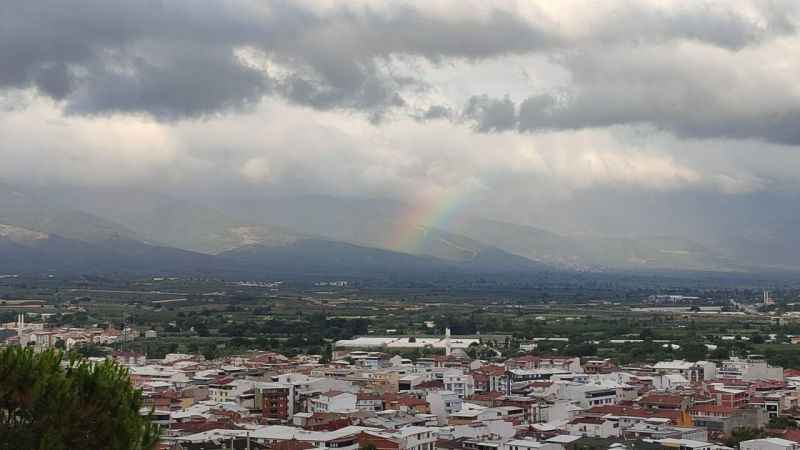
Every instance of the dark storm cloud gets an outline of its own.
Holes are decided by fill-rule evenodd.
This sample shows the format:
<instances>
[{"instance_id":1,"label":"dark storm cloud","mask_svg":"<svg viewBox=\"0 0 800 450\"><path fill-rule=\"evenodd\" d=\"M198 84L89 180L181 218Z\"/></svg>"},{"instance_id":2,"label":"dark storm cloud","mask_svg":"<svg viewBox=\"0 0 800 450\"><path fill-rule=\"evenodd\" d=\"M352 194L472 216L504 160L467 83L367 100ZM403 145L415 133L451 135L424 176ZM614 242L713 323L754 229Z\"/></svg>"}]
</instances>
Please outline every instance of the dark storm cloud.
<instances>
[{"instance_id":1,"label":"dark storm cloud","mask_svg":"<svg viewBox=\"0 0 800 450\"><path fill-rule=\"evenodd\" d=\"M482 58L510 52L523 52L545 44L545 33L507 12L496 11L486 20L447 21L405 5L378 12L365 7L356 9L344 6L316 12L294 2L274 1L259 3L240 1L219 4L188 0L162 1L107 1L77 0L67 5L56 1L32 0L6 7L0 19L0 88L35 86L42 94L65 101L68 111L83 113L142 112L168 117L199 115L252 102L273 89L293 101L324 109L340 107L376 111L405 104L397 90L404 81L387 74L384 68L391 56L418 55L436 61L449 57ZM234 55L242 47L254 48L288 68L290 73L277 78L247 65Z\"/></svg>"},{"instance_id":2,"label":"dark storm cloud","mask_svg":"<svg viewBox=\"0 0 800 450\"><path fill-rule=\"evenodd\" d=\"M213 48L184 45L178 48L160 48L150 50L148 59L130 63L136 66L136 71L114 70L108 66L99 67L84 78L79 89L71 93L67 106L67 113L94 114L102 112L116 112L131 113L146 112L163 119L175 119L184 115L209 114L228 109L239 109L256 103L271 87L272 81L262 73L238 63L228 49Z\"/></svg>"},{"instance_id":3,"label":"dark storm cloud","mask_svg":"<svg viewBox=\"0 0 800 450\"><path fill-rule=\"evenodd\" d=\"M507 97L501 99L491 98L485 95L469 98L460 119L466 119L475 125L475 129L481 132L496 132L514 129L524 132L600 128L618 125L645 125L668 131L678 136L692 138L758 139L778 144L800 145L800 102L786 108L778 106L766 115L756 110L743 114L737 111L726 111L724 105L714 104L713 93L697 91L694 96L688 94L682 98L675 92L662 92L663 98L641 97L641 91L632 88L630 92L614 89L589 89L572 95L554 94L541 94L525 98L518 106Z\"/></svg>"},{"instance_id":4,"label":"dark storm cloud","mask_svg":"<svg viewBox=\"0 0 800 450\"><path fill-rule=\"evenodd\" d=\"M667 12L634 2L622 2L579 37L562 34L558 20L541 15L521 17L513 6L476 14L443 14L419 4L357 5L338 4L330 8L282 0L258 2L239 0L221 3L192 0L75 0L68 3L52 0L5 1L0 21L0 88L35 86L42 94L65 102L67 110L75 113L142 112L169 118L207 114L252 103L268 93L279 93L292 101L321 109L348 108L380 116L384 110L406 104L401 91L405 81L391 73L393 58L420 57L436 63L452 57L474 60L541 51L558 51L597 42L621 44L688 39L734 49L794 31L795 17L782 2L757 3L764 22L717 8L686 6ZM254 48L287 69L277 74L246 65L235 53L243 47ZM508 110L486 111L487 119ZM424 75L416 75L415 83L425 85ZM471 8L455 2L452 8Z\"/></svg>"},{"instance_id":5,"label":"dark storm cloud","mask_svg":"<svg viewBox=\"0 0 800 450\"><path fill-rule=\"evenodd\" d=\"M574 97L559 104L555 96L543 95L528 98L521 102L519 109L518 126L521 131L533 132L543 130L572 130L620 125L648 125L669 131L679 136L691 138L704 138L759 139L780 144L800 145L800 102L791 110L773 112L763 115L755 111L745 116L726 113L723 107L713 112L701 104L709 95L698 93L696 99L660 104L644 101L638 102L629 95L616 96L608 92L589 92L581 93Z\"/></svg>"}]
</instances>

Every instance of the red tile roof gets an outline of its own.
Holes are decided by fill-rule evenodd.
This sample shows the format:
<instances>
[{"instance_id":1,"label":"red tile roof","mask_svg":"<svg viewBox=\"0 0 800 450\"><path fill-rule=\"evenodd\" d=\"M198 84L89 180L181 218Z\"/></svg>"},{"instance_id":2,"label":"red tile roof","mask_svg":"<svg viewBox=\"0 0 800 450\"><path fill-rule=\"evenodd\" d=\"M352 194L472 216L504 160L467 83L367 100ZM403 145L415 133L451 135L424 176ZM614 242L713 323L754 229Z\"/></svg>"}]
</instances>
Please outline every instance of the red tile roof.
<instances>
[{"instance_id":1,"label":"red tile roof","mask_svg":"<svg viewBox=\"0 0 800 450\"><path fill-rule=\"evenodd\" d=\"M689 410L693 414L701 413L712 414L730 414L736 409L730 406L726 406L707 404L709 405L696 405Z\"/></svg>"},{"instance_id":2,"label":"red tile roof","mask_svg":"<svg viewBox=\"0 0 800 450\"><path fill-rule=\"evenodd\" d=\"M653 417L654 413L644 408L634 407L629 407L614 405L606 405L604 406L595 406L586 411L585 413L601 415L609 415L635 417Z\"/></svg>"}]
</instances>

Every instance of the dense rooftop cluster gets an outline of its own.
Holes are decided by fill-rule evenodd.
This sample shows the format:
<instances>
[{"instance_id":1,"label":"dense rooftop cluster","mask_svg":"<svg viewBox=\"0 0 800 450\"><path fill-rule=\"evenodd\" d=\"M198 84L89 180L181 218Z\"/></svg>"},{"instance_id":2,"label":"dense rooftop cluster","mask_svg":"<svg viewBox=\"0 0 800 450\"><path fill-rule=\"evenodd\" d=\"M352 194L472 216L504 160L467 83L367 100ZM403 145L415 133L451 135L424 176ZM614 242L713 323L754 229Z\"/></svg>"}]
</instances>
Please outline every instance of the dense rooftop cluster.
<instances>
[{"instance_id":1,"label":"dense rooftop cluster","mask_svg":"<svg viewBox=\"0 0 800 450\"><path fill-rule=\"evenodd\" d=\"M117 351L109 356L128 368L132 383L143 391L146 407L140 412L162 427L162 449L270 448L283 450L375 448L381 450L503 450L607 448L653 448L724 449L736 444L740 449L798 449L800 438L795 419L800 417L800 372L772 366L758 356L712 361L677 360L619 366L610 359L528 355L485 361L468 357L463 349L475 339L448 335L427 344L445 347L446 354L412 360L386 351L408 338L339 340L330 358L308 355L289 357L273 352L258 351L212 360L193 354L168 354L164 359L150 359L136 352ZM75 329L47 331L24 327L6 343L45 348L56 338L73 346L85 338L92 342L126 338L125 332Z\"/></svg>"}]
</instances>

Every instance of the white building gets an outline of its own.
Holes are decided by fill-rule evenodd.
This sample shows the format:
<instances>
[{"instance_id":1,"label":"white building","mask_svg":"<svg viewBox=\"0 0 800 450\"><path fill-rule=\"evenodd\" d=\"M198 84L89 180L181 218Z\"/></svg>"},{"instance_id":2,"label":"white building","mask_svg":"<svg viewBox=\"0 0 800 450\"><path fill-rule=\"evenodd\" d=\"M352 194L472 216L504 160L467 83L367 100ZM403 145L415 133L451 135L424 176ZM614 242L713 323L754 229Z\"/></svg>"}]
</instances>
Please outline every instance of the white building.
<instances>
[{"instance_id":1,"label":"white building","mask_svg":"<svg viewBox=\"0 0 800 450\"><path fill-rule=\"evenodd\" d=\"M683 450L733 450L732 448L702 441L698 441L686 439L681 439L667 438L654 441L668 448L677 448Z\"/></svg>"},{"instance_id":2,"label":"white building","mask_svg":"<svg viewBox=\"0 0 800 450\"><path fill-rule=\"evenodd\" d=\"M741 379L747 381L753 381L761 379L766 380L773 380L784 381L783 368L770 366L765 359L754 358L741 359L734 356L728 360L722 362L718 370L718 376L721 378L730 378Z\"/></svg>"},{"instance_id":3,"label":"white building","mask_svg":"<svg viewBox=\"0 0 800 450\"><path fill-rule=\"evenodd\" d=\"M351 412L356 410L357 398L356 394L346 392L332 391L321 394L308 400L308 411L312 413L319 412Z\"/></svg>"},{"instance_id":4,"label":"white building","mask_svg":"<svg viewBox=\"0 0 800 450\"><path fill-rule=\"evenodd\" d=\"M436 415L443 422L453 413L461 410L463 405L463 401L456 393L449 391L432 391L427 394L426 401L430 404L431 414Z\"/></svg>"},{"instance_id":5,"label":"white building","mask_svg":"<svg viewBox=\"0 0 800 450\"><path fill-rule=\"evenodd\" d=\"M800 450L800 445L796 442L779 438L767 438L763 439L758 439L746 441L742 441L740 444L740 450Z\"/></svg>"},{"instance_id":6,"label":"white building","mask_svg":"<svg viewBox=\"0 0 800 450\"><path fill-rule=\"evenodd\" d=\"M684 375L676 373L670 373L668 374L656 374L652 376L653 386L656 390L663 391L671 391L690 386L689 380Z\"/></svg>"},{"instance_id":7,"label":"white building","mask_svg":"<svg viewBox=\"0 0 800 450\"><path fill-rule=\"evenodd\" d=\"M458 370L448 370L443 375L444 390L455 392L459 397L463 398L471 396L475 393L475 385L473 377Z\"/></svg>"},{"instance_id":8,"label":"white building","mask_svg":"<svg viewBox=\"0 0 800 450\"><path fill-rule=\"evenodd\" d=\"M294 440L310 443L318 449L355 450L359 448L357 437L359 433L373 429L364 427L352 426L345 427L334 431L310 431L299 428L287 426L276 425L270 426L260 427L249 432L251 438L260 443L273 444L285 441Z\"/></svg>"},{"instance_id":9,"label":"white building","mask_svg":"<svg viewBox=\"0 0 800 450\"><path fill-rule=\"evenodd\" d=\"M621 430L619 425L619 421L604 417L579 417L570 421L565 425L565 429L572 435L579 436L606 438L617 437L621 436Z\"/></svg>"},{"instance_id":10,"label":"white building","mask_svg":"<svg viewBox=\"0 0 800 450\"><path fill-rule=\"evenodd\" d=\"M590 408L596 406L612 405L618 403L617 392L621 385L611 381L599 380L588 383L580 383L558 380L553 383L549 390L557 398L571 401L584 408Z\"/></svg>"},{"instance_id":11,"label":"white building","mask_svg":"<svg viewBox=\"0 0 800 450\"><path fill-rule=\"evenodd\" d=\"M399 450L434 450L435 445L437 438L434 428L416 426L409 426L388 434L388 438L399 441ZM367 434L374 434L368 430ZM381 433L378 435L383 435L388 433Z\"/></svg>"},{"instance_id":12,"label":"white building","mask_svg":"<svg viewBox=\"0 0 800 450\"><path fill-rule=\"evenodd\" d=\"M499 450L563 450L564 447L560 444L556 443L540 442L534 440L524 439L515 439L504 443Z\"/></svg>"},{"instance_id":13,"label":"white building","mask_svg":"<svg viewBox=\"0 0 800 450\"><path fill-rule=\"evenodd\" d=\"M683 360L674 360L670 361L664 361L656 363L653 367L653 369L656 374L673 375L677 374L683 376L690 383L699 382L706 378L706 367L705 362L691 362Z\"/></svg>"},{"instance_id":14,"label":"white building","mask_svg":"<svg viewBox=\"0 0 800 450\"><path fill-rule=\"evenodd\" d=\"M241 380L232 380L209 384L208 390L209 394L209 399L214 402L224 403L227 402L236 402L239 396L247 391L255 388L255 381Z\"/></svg>"}]
</instances>

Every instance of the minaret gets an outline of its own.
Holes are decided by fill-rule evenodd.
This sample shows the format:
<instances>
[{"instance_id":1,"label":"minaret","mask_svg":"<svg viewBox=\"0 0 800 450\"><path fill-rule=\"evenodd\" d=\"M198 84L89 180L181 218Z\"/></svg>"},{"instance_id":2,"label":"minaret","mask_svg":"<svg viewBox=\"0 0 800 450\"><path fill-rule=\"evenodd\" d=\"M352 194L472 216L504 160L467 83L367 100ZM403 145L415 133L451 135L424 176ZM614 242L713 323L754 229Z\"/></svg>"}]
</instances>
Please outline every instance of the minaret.
<instances>
[{"instance_id":1,"label":"minaret","mask_svg":"<svg viewBox=\"0 0 800 450\"><path fill-rule=\"evenodd\" d=\"M445 344L446 351L446 355L448 358L451 354L451 345L450 341L451 331L449 327L444 331L446 331Z\"/></svg>"},{"instance_id":2,"label":"minaret","mask_svg":"<svg viewBox=\"0 0 800 450\"><path fill-rule=\"evenodd\" d=\"M21 313L18 315L17 326L18 345L22 346L24 345L23 340L24 318L24 314L22 313Z\"/></svg>"}]
</instances>

